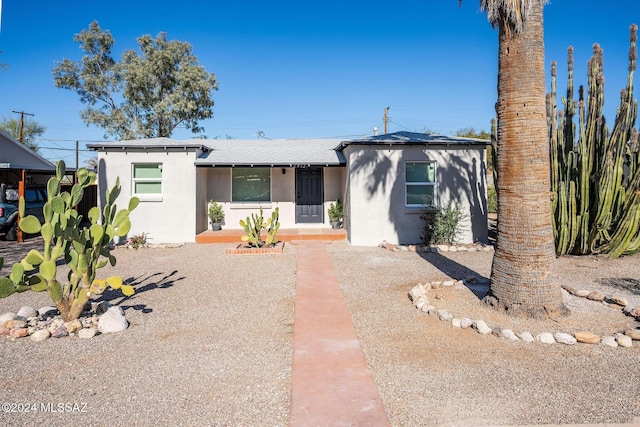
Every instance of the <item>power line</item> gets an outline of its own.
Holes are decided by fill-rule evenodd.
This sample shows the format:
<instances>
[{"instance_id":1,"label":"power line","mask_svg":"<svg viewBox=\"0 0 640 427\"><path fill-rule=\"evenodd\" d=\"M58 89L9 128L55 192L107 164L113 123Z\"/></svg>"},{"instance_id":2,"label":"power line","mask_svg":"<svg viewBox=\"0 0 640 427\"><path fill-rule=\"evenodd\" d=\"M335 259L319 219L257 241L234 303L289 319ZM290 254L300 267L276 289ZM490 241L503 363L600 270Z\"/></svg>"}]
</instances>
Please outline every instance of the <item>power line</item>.
<instances>
[{"instance_id":1,"label":"power line","mask_svg":"<svg viewBox=\"0 0 640 427\"><path fill-rule=\"evenodd\" d=\"M88 152L92 152L93 150L84 149L80 149L76 150L75 148L61 148L51 147L39 146L39 148L44 149L52 150L57 151L73 151Z\"/></svg>"}]
</instances>

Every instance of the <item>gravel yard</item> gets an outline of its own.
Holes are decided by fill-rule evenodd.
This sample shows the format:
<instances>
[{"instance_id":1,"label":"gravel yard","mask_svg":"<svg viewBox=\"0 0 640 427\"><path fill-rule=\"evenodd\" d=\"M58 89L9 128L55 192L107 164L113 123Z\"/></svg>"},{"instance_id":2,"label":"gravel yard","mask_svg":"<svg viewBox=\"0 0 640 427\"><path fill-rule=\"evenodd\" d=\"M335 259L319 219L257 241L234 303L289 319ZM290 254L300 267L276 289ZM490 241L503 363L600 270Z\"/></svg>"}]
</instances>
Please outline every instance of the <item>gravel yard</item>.
<instances>
[{"instance_id":1,"label":"gravel yard","mask_svg":"<svg viewBox=\"0 0 640 427\"><path fill-rule=\"evenodd\" d=\"M1 375L0 402L37 404L35 413L0 413L0 425L153 425L287 426L288 422L292 351L292 329L295 289L296 245L287 244L283 254L252 256L224 255L224 250L232 245L185 245L179 247L113 251L118 259L117 267L100 270L103 276L118 274L136 287L136 295L127 299L114 292L103 296L123 308L131 325L124 333L99 335L91 339L63 338L34 343L28 339L0 339ZM415 309L406 295L415 283L459 276L489 276L492 253L419 254L349 246L345 241L327 246L363 348L393 426L470 425L629 422L640 416L640 344L635 340L633 348L612 348L599 345L524 344L459 329ZM439 289L437 303L459 316L484 319L489 324L535 333L589 330L602 335L638 326L618 310L565 294L573 315L558 322L544 323L508 319L481 305L472 291L465 289ZM636 256L613 261L598 257L562 258L558 264L558 281L578 287L623 295L634 305L640 305L640 258ZM0 300L0 315L29 304L37 308L51 304L47 294L23 293ZM37 239L22 245L0 241L0 256L17 256L16 248L38 247ZM74 412L54 411L59 403L86 404Z\"/></svg>"}]
</instances>

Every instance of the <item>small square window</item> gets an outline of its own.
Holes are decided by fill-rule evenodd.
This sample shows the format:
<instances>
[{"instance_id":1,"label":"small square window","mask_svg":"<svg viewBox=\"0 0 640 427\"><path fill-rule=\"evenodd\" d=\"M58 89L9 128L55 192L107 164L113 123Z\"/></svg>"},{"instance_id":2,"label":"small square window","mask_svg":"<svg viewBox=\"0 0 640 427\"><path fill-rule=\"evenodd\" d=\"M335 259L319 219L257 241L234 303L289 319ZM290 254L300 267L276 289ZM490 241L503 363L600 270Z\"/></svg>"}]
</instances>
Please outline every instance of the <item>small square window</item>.
<instances>
[{"instance_id":1,"label":"small square window","mask_svg":"<svg viewBox=\"0 0 640 427\"><path fill-rule=\"evenodd\" d=\"M245 168L239 167L232 169L232 202L271 202L271 168Z\"/></svg>"},{"instance_id":2,"label":"small square window","mask_svg":"<svg viewBox=\"0 0 640 427\"><path fill-rule=\"evenodd\" d=\"M435 162L405 162L405 207L416 207L435 206Z\"/></svg>"},{"instance_id":3,"label":"small square window","mask_svg":"<svg viewBox=\"0 0 640 427\"><path fill-rule=\"evenodd\" d=\"M150 195L162 195L162 163L154 163L152 164L133 164L132 179L133 194L141 196Z\"/></svg>"}]
</instances>

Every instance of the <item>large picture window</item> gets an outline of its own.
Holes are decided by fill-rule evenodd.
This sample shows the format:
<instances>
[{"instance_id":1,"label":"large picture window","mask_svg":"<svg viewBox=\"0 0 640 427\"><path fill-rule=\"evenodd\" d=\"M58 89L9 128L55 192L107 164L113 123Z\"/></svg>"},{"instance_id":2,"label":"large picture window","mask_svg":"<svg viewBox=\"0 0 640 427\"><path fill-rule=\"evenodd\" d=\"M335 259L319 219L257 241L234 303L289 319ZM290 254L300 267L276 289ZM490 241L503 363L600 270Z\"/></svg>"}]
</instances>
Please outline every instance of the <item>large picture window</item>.
<instances>
[{"instance_id":1,"label":"large picture window","mask_svg":"<svg viewBox=\"0 0 640 427\"><path fill-rule=\"evenodd\" d=\"M147 163L145 164L133 164L133 169L132 173L133 181L133 195L162 195L162 163Z\"/></svg>"},{"instance_id":2,"label":"large picture window","mask_svg":"<svg viewBox=\"0 0 640 427\"><path fill-rule=\"evenodd\" d=\"M244 168L240 167L232 169L232 202L271 202L271 168Z\"/></svg>"},{"instance_id":3,"label":"large picture window","mask_svg":"<svg viewBox=\"0 0 640 427\"><path fill-rule=\"evenodd\" d=\"M405 205L408 207L422 207L435 205L435 162L405 162L405 176L406 192Z\"/></svg>"}]
</instances>

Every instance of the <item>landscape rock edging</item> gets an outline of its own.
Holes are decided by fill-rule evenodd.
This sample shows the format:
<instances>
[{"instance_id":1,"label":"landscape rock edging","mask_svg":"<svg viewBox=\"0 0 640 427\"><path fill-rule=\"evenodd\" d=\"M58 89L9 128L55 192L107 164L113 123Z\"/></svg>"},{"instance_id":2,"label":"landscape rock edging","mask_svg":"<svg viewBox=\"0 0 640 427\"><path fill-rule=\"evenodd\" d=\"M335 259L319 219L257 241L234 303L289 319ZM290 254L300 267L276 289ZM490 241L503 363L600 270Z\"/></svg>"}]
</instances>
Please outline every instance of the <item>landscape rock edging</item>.
<instances>
[{"instance_id":1,"label":"landscape rock edging","mask_svg":"<svg viewBox=\"0 0 640 427\"><path fill-rule=\"evenodd\" d=\"M448 280L428 282L424 284L418 283L409 291L408 296L416 308L442 321L450 322L453 327L465 329L471 328L480 334L487 335L491 334L512 341L521 341L527 343L539 342L549 345L560 343L567 345L573 345L577 343L592 344L600 343L612 347L633 347L633 341L640 341L640 329L627 330L624 334L618 333L608 336L601 337L588 331L582 331L572 334L564 332L558 332L554 334L547 332L542 332L535 337L528 331L517 332L498 326L490 328L483 319L472 320L464 317L460 318L443 309L437 309L429 303L429 291L440 287L455 286L467 286L466 282L462 280ZM633 307L629 305L626 299L615 296L605 296L601 291L579 291L567 286L562 286L566 291L577 297L587 298L596 301L608 301L621 308L623 313L640 321L640 307Z\"/></svg>"},{"instance_id":2,"label":"landscape rock edging","mask_svg":"<svg viewBox=\"0 0 640 427\"><path fill-rule=\"evenodd\" d=\"M113 333L125 330L129 325L121 308L117 306L112 306L104 301L99 303L92 303L92 310L85 311L81 317L66 323L59 314L57 308L51 306L43 307L37 310L29 306L20 307L19 313L36 315L27 317L11 312L0 315L0 336L6 336L13 340L29 336L33 342L42 342L50 338L61 338L71 336L76 336L82 339L92 338L98 334Z\"/></svg>"}]
</instances>

